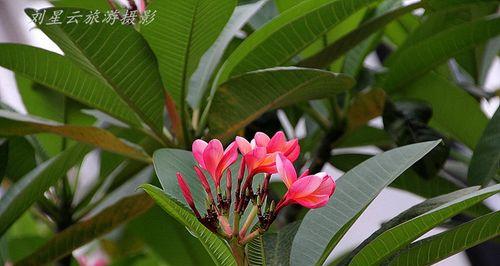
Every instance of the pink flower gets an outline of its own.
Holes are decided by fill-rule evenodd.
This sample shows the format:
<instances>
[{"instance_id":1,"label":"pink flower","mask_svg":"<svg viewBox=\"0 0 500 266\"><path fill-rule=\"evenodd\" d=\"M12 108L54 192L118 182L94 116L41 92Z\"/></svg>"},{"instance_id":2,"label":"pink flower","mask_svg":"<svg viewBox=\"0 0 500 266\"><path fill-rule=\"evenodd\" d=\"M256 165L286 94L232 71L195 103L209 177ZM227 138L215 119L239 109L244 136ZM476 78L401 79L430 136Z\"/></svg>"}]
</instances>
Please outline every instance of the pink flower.
<instances>
[{"instance_id":1,"label":"pink flower","mask_svg":"<svg viewBox=\"0 0 500 266\"><path fill-rule=\"evenodd\" d=\"M256 133L253 140L249 142L245 139L241 137L236 137L236 142L240 151L244 155L245 165L246 163L250 175L263 172L271 174L276 172L275 158L278 153L282 153L287 159L293 162L298 158L300 151L300 147L296 138L287 142L285 135L282 131L278 131L271 139L265 133L259 132Z\"/></svg>"},{"instance_id":2,"label":"pink flower","mask_svg":"<svg viewBox=\"0 0 500 266\"><path fill-rule=\"evenodd\" d=\"M206 170L211 176L215 183L216 187L219 187L222 175L225 170L232 164L236 161L238 156L237 147L235 143L233 142L224 150L222 145L220 141L216 139L212 140L208 143L200 139L198 139L193 142L192 147L193 156L200 166L202 168Z\"/></svg>"},{"instance_id":3,"label":"pink flower","mask_svg":"<svg viewBox=\"0 0 500 266\"><path fill-rule=\"evenodd\" d=\"M319 208L325 206L334 192L335 188L335 182L330 176L323 172L318 173L313 175L309 175L308 171L305 172L298 178L295 170L290 160L280 153L276 157L276 167L278 173L287 187L288 190L283 199L278 204L276 210L278 211L283 207L294 203L299 204L307 208Z\"/></svg>"}]
</instances>

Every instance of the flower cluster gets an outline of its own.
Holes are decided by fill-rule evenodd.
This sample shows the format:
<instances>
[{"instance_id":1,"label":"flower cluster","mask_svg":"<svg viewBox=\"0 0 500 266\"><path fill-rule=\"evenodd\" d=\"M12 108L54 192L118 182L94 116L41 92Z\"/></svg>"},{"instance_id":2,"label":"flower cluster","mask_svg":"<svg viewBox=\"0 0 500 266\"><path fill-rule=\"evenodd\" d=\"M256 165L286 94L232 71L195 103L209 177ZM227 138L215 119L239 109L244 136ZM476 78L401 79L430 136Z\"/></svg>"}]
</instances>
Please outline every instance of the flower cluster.
<instances>
[{"instance_id":1,"label":"flower cluster","mask_svg":"<svg viewBox=\"0 0 500 266\"><path fill-rule=\"evenodd\" d=\"M195 206L190 189L181 173L177 172L177 180L186 201L197 217L206 227L230 240L236 240L239 245L243 245L267 230L282 208L291 204L299 204L307 208L318 208L327 204L335 189L335 183L332 177L322 172L310 175L308 170L298 176L292 163L299 157L300 147L297 139L287 140L284 133L279 131L271 139L265 134L260 132L256 133L254 139L249 142L242 137L238 137L224 149L222 143L216 139L210 140L208 143L202 140L193 141L192 152L197 164L193 167L207 195L207 213L202 217ZM272 174L278 174L288 189L286 193L277 204L268 198L268 186ZM232 173L229 167L237 161L240 152L242 156L237 175L235 190L233 195L233 186ZM258 174L264 174L262 183L258 185L255 192L253 188L254 177ZM251 210L240 229L240 220L250 203L252 204ZM256 217L258 217L258 225L253 232L247 233ZM210 177L214 184L215 192L214 194L206 176ZM229 223L229 215L232 208L233 214L233 227ZM221 180L226 179L225 187L221 187Z\"/></svg>"}]
</instances>

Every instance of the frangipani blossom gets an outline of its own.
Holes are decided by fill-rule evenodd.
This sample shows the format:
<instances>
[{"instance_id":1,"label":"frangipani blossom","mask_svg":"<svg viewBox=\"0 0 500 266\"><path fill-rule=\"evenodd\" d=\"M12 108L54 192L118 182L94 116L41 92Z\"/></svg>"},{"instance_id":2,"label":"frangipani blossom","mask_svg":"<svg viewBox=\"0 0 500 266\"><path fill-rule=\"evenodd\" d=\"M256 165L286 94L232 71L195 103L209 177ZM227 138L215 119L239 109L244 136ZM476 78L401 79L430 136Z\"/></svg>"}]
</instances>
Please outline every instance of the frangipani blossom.
<instances>
[{"instance_id":1,"label":"frangipani blossom","mask_svg":"<svg viewBox=\"0 0 500 266\"><path fill-rule=\"evenodd\" d=\"M298 158L300 151L300 147L296 138L287 142L285 135L282 131L278 131L271 139L265 133L259 132L256 133L253 140L249 142L245 139L241 137L236 137L236 142L241 153L242 153L250 175L263 172L271 174L276 172L275 158L278 153L282 154L292 162Z\"/></svg>"},{"instance_id":2,"label":"frangipani blossom","mask_svg":"<svg viewBox=\"0 0 500 266\"><path fill-rule=\"evenodd\" d=\"M238 156L237 146L233 141L224 151L222 144L219 140L215 139L212 140L208 143L200 139L193 141L192 148L193 156L198 163L200 167L206 170L211 176L215 183L216 187L219 187L222 175L225 170L232 164L236 161Z\"/></svg>"},{"instance_id":3,"label":"frangipani blossom","mask_svg":"<svg viewBox=\"0 0 500 266\"><path fill-rule=\"evenodd\" d=\"M296 203L311 209L325 206L328 202L335 189L335 182L330 176L323 172L318 173L313 175L309 175L308 170L298 178L295 170L291 161L281 154L276 155L276 167L278 173L287 187L288 190L283 199L278 203L277 210L278 210L287 205Z\"/></svg>"}]
</instances>

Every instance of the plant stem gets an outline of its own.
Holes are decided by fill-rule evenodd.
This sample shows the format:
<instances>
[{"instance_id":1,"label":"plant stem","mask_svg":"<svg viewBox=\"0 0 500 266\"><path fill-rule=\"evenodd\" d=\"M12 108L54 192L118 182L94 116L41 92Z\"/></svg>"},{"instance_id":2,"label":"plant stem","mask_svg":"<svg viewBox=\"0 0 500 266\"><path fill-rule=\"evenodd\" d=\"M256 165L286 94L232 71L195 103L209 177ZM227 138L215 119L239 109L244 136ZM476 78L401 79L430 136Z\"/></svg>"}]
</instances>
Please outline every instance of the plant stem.
<instances>
[{"instance_id":1,"label":"plant stem","mask_svg":"<svg viewBox=\"0 0 500 266\"><path fill-rule=\"evenodd\" d=\"M248 229L251 225L257 214L258 210L259 210L257 205L254 205L243 226L241 230L240 231L239 236L242 240L244 238Z\"/></svg>"},{"instance_id":2,"label":"plant stem","mask_svg":"<svg viewBox=\"0 0 500 266\"><path fill-rule=\"evenodd\" d=\"M230 245L231 251L235 260L238 266L247 266L248 264L247 257L246 259L245 249L244 245L240 245L237 238L233 238L230 242Z\"/></svg>"}]
</instances>

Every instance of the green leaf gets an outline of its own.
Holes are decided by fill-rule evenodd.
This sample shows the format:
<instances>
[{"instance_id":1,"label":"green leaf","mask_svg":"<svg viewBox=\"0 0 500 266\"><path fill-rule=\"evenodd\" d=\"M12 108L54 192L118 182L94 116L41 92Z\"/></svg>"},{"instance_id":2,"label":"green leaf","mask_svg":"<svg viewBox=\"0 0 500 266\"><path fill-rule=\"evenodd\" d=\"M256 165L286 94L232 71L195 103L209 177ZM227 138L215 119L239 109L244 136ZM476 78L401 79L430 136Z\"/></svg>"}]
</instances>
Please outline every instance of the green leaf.
<instances>
[{"instance_id":1,"label":"green leaf","mask_svg":"<svg viewBox=\"0 0 500 266\"><path fill-rule=\"evenodd\" d=\"M321 265L326 259L341 238L361 213L383 188L387 186L413 164L438 145L441 141L433 141L404 146L378 155L360 164L337 180L336 191L328 204L322 208L309 211L303 220L293 242L291 260L291 265Z\"/></svg>"},{"instance_id":2,"label":"green leaf","mask_svg":"<svg viewBox=\"0 0 500 266\"><path fill-rule=\"evenodd\" d=\"M201 58L214 42L230 17L236 4L235 0L218 1L208 0L164 0L152 2L148 9L156 10L160 15L150 24L143 28L143 33L158 58L160 72L167 90L172 96L182 112L184 111L184 104L188 93L187 88L190 78L197 68Z\"/></svg>"},{"instance_id":3,"label":"green leaf","mask_svg":"<svg viewBox=\"0 0 500 266\"><path fill-rule=\"evenodd\" d=\"M278 231L274 233L268 233L263 235L266 264L264 265L275 266L286 266L291 265L289 261L293 240L296 233L300 225L300 222L294 222L282 228Z\"/></svg>"},{"instance_id":4,"label":"green leaf","mask_svg":"<svg viewBox=\"0 0 500 266\"><path fill-rule=\"evenodd\" d=\"M7 168L8 161L9 157L9 142L6 140L0 140L0 184L1 184L6 172Z\"/></svg>"},{"instance_id":5,"label":"green leaf","mask_svg":"<svg viewBox=\"0 0 500 266\"><path fill-rule=\"evenodd\" d=\"M200 242L189 233L182 224L178 223L175 219L166 214L160 207L155 206L143 215L127 224L126 229L126 233L130 232L134 236L144 241L147 246L159 257L165 262L171 265L213 265L212 261L208 254ZM125 235L123 240L127 240L128 235ZM143 229L148 227L148 231Z\"/></svg>"},{"instance_id":6,"label":"green leaf","mask_svg":"<svg viewBox=\"0 0 500 266\"><path fill-rule=\"evenodd\" d=\"M437 197L429 199L421 203L415 205L396 216L388 221L383 223L381 227L366 239L352 251L349 254L342 262L341 265L348 265L354 256L368 244L384 232L398 225L416 217L442 205L446 203L478 190L479 187L476 186L459 190L446 194L437 196Z\"/></svg>"},{"instance_id":7,"label":"green leaf","mask_svg":"<svg viewBox=\"0 0 500 266\"><path fill-rule=\"evenodd\" d=\"M213 108L208 118L210 124L211 134L221 138L225 138L229 137L237 130L245 126L269 110L293 104L298 102L334 96L343 91L350 89L353 85L354 81L349 77L344 75L321 70L290 67L283 68L275 68L251 72L233 78L220 86L213 100Z\"/></svg>"},{"instance_id":8,"label":"green leaf","mask_svg":"<svg viewBox=\"0 0 500 266\"><path fill-rule=\"evenodd\" d=\"M357 147L370 145L374 145L380 147L394 147L394 142L391 138L385 131L381 129L368 126L365 125L357 129L347 133L342 136L334 145L335 149L336 148Z\"/></svg>"},{"instance_id":9,"label":"green leaf","mask_svg":"<svg viewBox=\"0 0 500 266\"><path fill-rule=\"evenodd\" d=\"M8 157L3 161L6 165L5 172L5 176L11 180L11 181L16 182L34 168L36 167L36 158L35 151L33 147L27 139L22 137L11 137L1 145L8 148Z\"/></svg>"},{"instance_id":10,"label":"green leaf","mask_svg":"<svg viewBox=\"0 0 500 266\"><path fill-rule=\"evenodd\" d=\"M105 112L114 117L135 126L139 126L140 122L137 117L112 89L105 85L96 77L83 70L68 58L55 53L34 47L18 44L5 44L0 44L0 52L2 55L0 58L0 65L59 92L78 101Z\"/></svg>"},{"instance_id":11,"label":"green leaf","mask_svg":"<svg viewBox=\"0 0 500 266\"><path fill-rule=\"evenodd\" d=\"M90 24L82 23L64 23L60 25L49 25L40 22L37 26L58 45L68 58L84 70L98 78L101 82L115 91L120 97L158 136L162 135L164 104L163 90L160 75L158 71L155 56L142 36L129 25L101 23ZM80 12L80 14L89 14L89 10L68 8L49 8L38 11L45 12L47 17L59 10L63 10L60 21L68 21L68 16L72 16L73 12ZM26 13L31 17L36 10L27 9Z\"/></svg>"},{"instance_id":12,"label":"green leaf","mask_svg":"<svg viewBox=\"0 0 500 266\"><path fill-rule=\"evenodd\" d=\"M488 123L488 120L480 108L479 104L474 98L445 78L436 73L432 72L410 84L407 88L398 92L398 98L418 99L429 103L432 108L433 114L430 123L431 126L436 128L449 134L454 138L459 140L473 150L481 137L481 133Z\"/></svg>"},{"instance_id":13,"label":"green leaf","mask_svg":"<svg viewBox=\"0 0 500 266\"><path fill-rule=\"evenodd\" d=\"M0 205L0 235L2 235L16 219L20 217L36 200L60 178L66 175L67 171L76 164L80 162L83 158L91 149L89 146L77 144L69 148L57 156L41 164L30 172L19 181L12 185L2 198Z\"/></svg>"},{"instance_id":14,"label":"green leaf","mask_svg":"<svg viewBox=\"0 0 500 266\"><path fill-rule=\"evenodd\" d=\"M326 33L332 28L361 9L377 1L375 0L307 0L289 9L268 23L248 37L232 54L227 60L221 70L218 80L219 84L224 82L232 76L259 69L273 67L283 65L289 62L293 57L306 48Z\"/></svg>"},{"instance_id":15,"label":"green leaf","mask_svg":"<svg viewBox=\"0 0 500 266\"><path fill-rule=\"evenodd\" d=\"M356 265L377 264L386 259L397 251L428 231L437 226L447 219L499 192L500 190L500 184L498 184L461 197L407 221L396 226L384 232L364 247L353 259L350 265Z\"/></svg>"},{"instance_id":16,"label":"green leaf","mask_svg":"<svg viewBox=\"0 0 500 266\"><path fill-rule=\"evenodd\" d=\"M362 24L352 31L337 40L315 55L298 63L298 65L306 67L313 67L322 68L327 66L360 43L381 29L387 24L401 16L424 6L424 1L422 2L418 2L410 5L404 6L388 11L391 6L390 4L386 4L377 9L376 12L378 16Z\"/></svg>"},{"instance_id":17,"label":"green leaf","mask_svg":"<svg viewBox=\"0 0 500 266\"><path fill-rule=\"evenodd\" d=\"M405 46L405 48L397 50L387 61L386 65L389 69L386 77L383 83L383 87L388 91L399 89L451 58L472 47L500 34L500 17L491 17L489 18L483 18L470 22L463 23L440 32L415 44ZM399 66L405 66L404 68Z\"/></svg>"},{"instance_id":18,"label":"green leaf","mask_svg":"<svg viewBox=\"0 0 500 266\"><path fill-rule=\"evenodd\" d=\"M387 265L430 265L459 252L500 235L500 212L498 211L480 217L449 230L439 234L417 241L398 253Z\"/></svg>"},{"instance_id":19,"label":"green leaf","mask_svg":"<svg viewBox=\"0 0 500 266\"><path fill-rule=\"evenodd\" d=\"M93 145L100 148L132 158L143 161L150 162L152 159L136 147L132 147L121 140L108 131L101 128L60 124L56 122L42 119L31 116L27 116L12 112L0 110L0 136L21 136L35 134L43 132L49 132L73 139L81 142Z\"/></svg>"},{"instance_id":20,"label":"green leaf","mask_svg":"<svg viewBox=\"0 0 500 266\"><path fill-rule=\"evenodd\" d=\"M204 95L208 85L222 58L226 49L229 45L231 41L240 30L249 20L268 0L261 0L255 3L245 5L237 6L234 11L231 17L215 42L206 52L200 60L198 67L191 77L189 84L189 90L187 100L192 108L196 109L200 107ZM211 97L213 97L216 87L214 86L211 92Z\"/></svg>"},{"instance_id":21,"label":"green leaf","mask_svg":"<svg viewBox=\"0 0 500 266\"><path fill-rule=\"evenodd\" d=\"M144 213L152 207L154 203L145 193L124 198L113 205L108 207L87 220L76 223L56 235L43 245L28 256L16 263L16 265L35 265L46 264L56 260L70 253L77 248L92 241L98 237L110 232L119 226Z\"/></svg>"},{"instance_id":22,"label":"green leaf","mask_svg":"<svg viewBox=\"0 0 500 266\"><path fill-rule=\"evenodd\" d=\"M200 241L209 253L213 260L218 265L237 265L228 246L224 241L214 234L202 224L201 224L193 214L174 198L160 189L151 185L146 184L141 186L157 203L161 207L171 216L187 227L190 232Z\"/></svg>"},{"instance_id":23,"label":"green leaf","mask_svg":"<svg viewBox=\"0 0 500 266\"><path fill-rule=\"evenodd\" d=\"M498 141L500 138L500 109L499 107L488 124L475 148L469 167L468 174L468 180L470 184L486 185L497 173L500 166L500 141Z\"/></svg>"}]
</instances>

